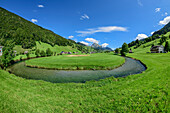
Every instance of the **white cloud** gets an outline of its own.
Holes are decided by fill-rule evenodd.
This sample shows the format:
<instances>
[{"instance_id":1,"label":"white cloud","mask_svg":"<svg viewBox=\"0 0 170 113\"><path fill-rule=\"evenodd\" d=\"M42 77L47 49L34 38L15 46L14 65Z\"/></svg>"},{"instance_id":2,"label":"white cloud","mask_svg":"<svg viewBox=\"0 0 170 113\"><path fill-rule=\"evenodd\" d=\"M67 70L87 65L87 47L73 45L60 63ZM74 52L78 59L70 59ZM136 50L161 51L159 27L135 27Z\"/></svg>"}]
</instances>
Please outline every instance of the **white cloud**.
<instances>
[{"instance_id":1,"label":"white cloud","mask_svg":"<svg viewBox=\"0 0 170 113\"><path fill-rule=\"evenodd\" d=\"M165 25L169 23L170 21L170 16L165 17L161 22L160 20L159 25Z\"/></svg>"},{"instance_id":2,"label":"white cloud","mask_svg":"<svg viewBox=\"0 0 170 113\"><path fill-rule=\"evenodd\" d=\"M135 40L139 39L138 40L144 39L148 37L146 34L138 34L136 38L135 39Z\"/></svg>"},{"instance_id":3,"label":"white cloud","mask_svg":"<svg viewBox=\"0 0 170 113\"><path fill-rule=\"evenodd\" d=\"M160 12L161 8L157 8L156 7L155 12Z\"/></svg>"},{"instance_id":4,"label":"white cloud","mask_svg":"<svg viewBox=\"0 0 170 113\"><path fill-rule=\"evenodd\" d=\"M101 47L105 47L109 45L110 44L105 43L101 45L103 46Z\"/></svg>"},{"instance_id":5,"label":"white cloud","mask_svg":"<svg viewBox=\"0 0 170 113\"><path fill-rule=\"evenodd\" d=\"M138 4L138 5L143 6L142 2L140 1L142 0L137 0Z\"/></svg>"},{"instance_id":6,"label":"white cloud","mask_svg":"<svg viewBox=\"0 0 170 113\"><path fill-rule=\"evenodd\" d=\"M70 35L72 36L67 37L70 39L74 38L74 36Z\"/></svg>"},{"instance_id":7,"label":"white cloud","mask_svg":"<svg viewBox=\"0 0 170 113\"><path fill-rule=\"evenodd\" d=\"M150 35L153 35L154 31L150 33L152 34Z\"/></svg>"},{"instance_id":8,"label":"white cloud","mask_svg":"<svg viewBox=\"0 0 170 113\"><path fill-rule=\"evenodd\" d=\"M35 19L31 19L32 22L35 23L39 21Z\"/></svg>"},{"instance_id":9,"label":"white cloud","mask_svg":"<svg viewBox=\"0 0 170 113\"><path fill-rule=\"evenodd\" d=\"M85 14L81 16L80 20L89 19L91 18L86 14Z\"/></svg>"},{"instance_id":10,"label":"white cloud","mask_svg":"<svg viewBox=\"0 0 170 113\"><path fill-rule=\"evenodd\" d=\"M90 44L88 43L83 41L79 42L87 46Z\"/></svg>"},{"instance_id":11,"label":"white cloud","mask_svg":"<svg viewBox=\"0 0 170 113\"><path fill-rule=\"evenodd\" d=\"M169 15L167 14L169 13L165 12L165 16Z\"/></svg>"},{"instance_id":12,"label":"white cloud","mask_svg":"<svg viewBox=\"0 0 170 113\"><path fill-rule=\"evenodd\" d=\"M39 8L44 8L44 5L38 5Z\"/></svg>"},{"instance_id":13,"label":"white cloud","mask_svg":"<svg viewBox=\"0 0 170 113\"><path fill-rule=\"evenodd\" d=\"M168 14L166 11L163 15L162 13L162 16L167 16Z\"/></svg>"},{"instance_id":14,"label":"white cloud","mask_svg":"<svg viewBox=\"0 0 170 113\"><path fill-rule=\"evenodd\" d=\"M99 41L93 38L86 38L85 40L89 42L97 43L98 45Z\"/></svg>"},{"instance_id":15,"label":"white cloud","mask_svg":"<svg viewBox=\"0 0 170 113\"><path fill-rule=\"evenodd\" d=\"M119 31L127 31L127 28L123 27L115 26L109 26L105 27L100 27L96 28L88 29L85 31L75 31L80 34L77 36L85 36L99 32L106 32Z\"/></svg>"}]
</instances>

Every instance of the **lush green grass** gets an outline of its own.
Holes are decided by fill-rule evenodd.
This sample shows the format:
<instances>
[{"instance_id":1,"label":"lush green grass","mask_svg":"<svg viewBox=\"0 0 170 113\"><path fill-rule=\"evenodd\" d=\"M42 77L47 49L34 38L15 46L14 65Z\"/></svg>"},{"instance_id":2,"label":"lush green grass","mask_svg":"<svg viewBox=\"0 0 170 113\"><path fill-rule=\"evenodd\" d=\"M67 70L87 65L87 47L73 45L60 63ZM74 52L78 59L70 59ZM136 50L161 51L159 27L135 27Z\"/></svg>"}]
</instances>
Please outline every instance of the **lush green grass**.
<instances>
[{"instance_id":1,"label":"lush green grass","mask_svg":"<svg viewBox=\"0 0 170 113\"><path fill-rule=\"evenodd\" d=\"M46 51L49 47L53 52L59 53L63 51L68 52L79 52L79 54L82 53L75 48L70 47L72 46L60 46L56 45L53 47L49 44L41 42L36 42L36 47L34 47L33 50L36 48L37 49L44 50L46 53ZM20 46L22 45L16 45L14 48L15 51L16 49L17 53L18 54L23 53L25 51L30 51L28 52L32 53L34 54L30 54L30 57L36 57L36 56L33 51L31 50L33 49L24 49ZM19 55L15 57L14 60L19 60L21 56L23 57L21 58L27 58L27 56L26 55Z\"/></svg>"},{"instance_id":2,"label":"lush green grass","mask_svg":"<svg viewBox=\"0 0 170 113\"><path fill-rule=\"evenodd\" d=\"M26 59L28 57L25 55L19 55L15 57L14 56L14 60L19 60L21 56L23 58L21 59ZM30 57L36 57L36 55L34 54L30 54Z\"/></svg>"},{"instance_id":3,"label":"lush green grass","mask_svg":"<svg viewBox=\"0 0 170 113\"><path fill-rule=\"evenodd\" d=\"M73 48L70 46L60 46L56 45L53 47L49 44L41 42L36 42L36 48L42 50L47 51L45 50L49 48L54 52L55 52L59 53L63 51L68 52L81 52L76 49L77 48Z\"/></svg>"},{"instance_id":4,"label":"lush green grass","mask_svg":"<svg viewBox=\"0 0 170 113\"><path fill-rule=\"evenodd\" d=\"M18 51L17 52L17 54L24 53L26 51L31 51L31 49L23 49L21 45L15 45L14 50Z\"/></svg>"},{"instance_id":5,"label":"lush green grass","mask_svg":"<svg viewBox=\"0 0 170 113\"><path fill-rule=\"evenodd\" d=\"M119 66L125 62L125 59L122 57L117 56L112 54L112 53L107 54L105 53L100 53L96 54L88 54L89 56L72 57L68 57L68 55L64 55L48 57L43 58L33 59L26 61L26 64L27 66L48 68L59 69L92 69L112 69Z\"/></svg>"},{"instance_id":6,"label":"lush green grass","mask_svg":"<svg viewBox=\"0 0 170 113\"><path fill-rule=\"evenodd\" d=\"M93 81L85 83L86 84L80 83L59 83L55 84L38 80L29 80L21 78L7 72L0 70L0 112L44 112L42 113L49 112L149 112L169 112L169 102L170 98L169 94L170 92L169 88L170 82L170 54L130 54L130 56L139 59L147 65L148 69L144 72L140 74L134 75L129 76L125 78L116 78L112 77L98 81Z\"/></svg>"}]
</instances>

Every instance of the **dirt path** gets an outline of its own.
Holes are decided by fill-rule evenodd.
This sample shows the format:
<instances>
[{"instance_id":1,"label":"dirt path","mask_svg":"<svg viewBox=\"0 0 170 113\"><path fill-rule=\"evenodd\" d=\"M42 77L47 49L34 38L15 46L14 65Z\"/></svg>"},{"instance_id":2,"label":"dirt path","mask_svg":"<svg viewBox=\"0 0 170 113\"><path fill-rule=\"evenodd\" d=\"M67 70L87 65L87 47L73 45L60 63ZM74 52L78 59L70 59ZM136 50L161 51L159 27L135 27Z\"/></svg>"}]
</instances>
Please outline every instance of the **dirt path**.
<instances>
[{"instance_id":1,"label":"dirt path","mask_svg":"<svg viewBox=\"0 0 170 113\"><path fill-rule=\"evenodd\" d=\"M91 56L89 55L67 55L67 57L76 57L87 56Z\"/></svg>"}]
</instances>

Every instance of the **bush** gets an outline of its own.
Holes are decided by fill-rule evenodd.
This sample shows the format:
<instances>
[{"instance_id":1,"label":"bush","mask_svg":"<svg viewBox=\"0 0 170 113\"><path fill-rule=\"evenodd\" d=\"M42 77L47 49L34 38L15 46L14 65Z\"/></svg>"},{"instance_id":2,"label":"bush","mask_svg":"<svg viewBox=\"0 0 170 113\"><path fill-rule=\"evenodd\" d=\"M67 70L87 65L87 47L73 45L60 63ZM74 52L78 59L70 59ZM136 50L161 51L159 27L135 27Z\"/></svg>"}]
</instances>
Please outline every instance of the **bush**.
<instances>
[{"instance_id":1,"label":"bush","mask_svg":"<svg viewBox=\"0 0 170 113\"><path fill-rule=\"evenodd\" d=\"M46 55L46 53L42 50L40 53L41 57L45 57Z\"/></svg>"},{"instance_id":2,"label":"bush","mask_svg":"<svg viewBox=\"0 0 170 113\"><path fill-rule=\"evenodd\" d=\"M28 60L30 58L30 54L28 53L26 55Z\"/></svg>"},{"instance_id":3,"label":"bush","mask_svg":"<svg viewBox=\"0 0 170 113\"><path fill-rule=\"evenodd\" d=\"M126 56L126 52L121 51L121 56Z\"/></svg>"},{"instance_id":4,"label":"bush","mask_svg":"<svg viewBox=\"0 0 170 113\"><path fill-rule=\"evenodd\" d=\"M170 50L170 45L168 41L166 41L165 48L164 48L166 52L169 52Z\"/></svg>"},{"instance_id":5,"label":"bush","mask_svg":"<svg viewBox=\"0 0 170 113\"><path fill-rule=\"evenodd\" d=\"M22 61L22 56L20 56L20 61Z\"/></svg>"},{"instance_id":6,"label":"bush","mask_svg":"<svg viewBox=\"0 0 170 113\"><path fill-rule=\"evenodd\" d=\"M40 56L40 50L38 48L35 52L36 57Z\"/></svg>"},{"instance_id":7,"label":"bush","mask_svg":"<svg viewBox=\"0 0 170 113\"><path fill-rule=\"evenodd\" d=\"M120 53L120 49L118 48L116 48L115 53L118 54Z\"/></svg>"},{"instance_id":8,"label":"bush","mask_svg":"<svg viewBox=\"0 0 170 113\"><path fill-rule=\"evenodd\" d=\"M46 55L48 56L52 56L53 53L50 49L49 47L46 51Z\"/></svg>"},{"instance_id":9,"label":"bush","mask_svg":"<svg viewBox=\"0 0 170 113\"><path fill-rule=\"evenodd\" d=\"M56 56L56 52L54 52L54 56Z\"/></svg>"}]
</instances>

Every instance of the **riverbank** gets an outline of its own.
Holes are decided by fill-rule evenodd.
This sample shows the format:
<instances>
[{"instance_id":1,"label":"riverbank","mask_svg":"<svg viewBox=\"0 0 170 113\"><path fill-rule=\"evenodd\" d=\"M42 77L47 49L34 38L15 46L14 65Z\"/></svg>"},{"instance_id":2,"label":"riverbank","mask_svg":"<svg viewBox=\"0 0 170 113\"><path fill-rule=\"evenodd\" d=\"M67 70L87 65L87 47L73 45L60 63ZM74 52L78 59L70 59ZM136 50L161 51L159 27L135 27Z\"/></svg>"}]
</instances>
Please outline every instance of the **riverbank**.
<instances>
[{"instance_id":1,"label":"riverbank","mask_svg":"<svg viewBox=\"0 0 170 113\"><path fill-rule=\"evenodd\" d=\"M170 54L146 54L129 54L128 56L135 58L143 62L147 66L147 70L142 73L130 76L123 78L119 77L117 78L111 77L97 81L89 81L85 83L59 83L55 84L47 82L40 80L30 80L21 78L0 69L0 112L169 112L169 99L170 101L169 92L170 94L169 88L170 82L169 78L170 74Z\"/></svg>"}]
</instances>

